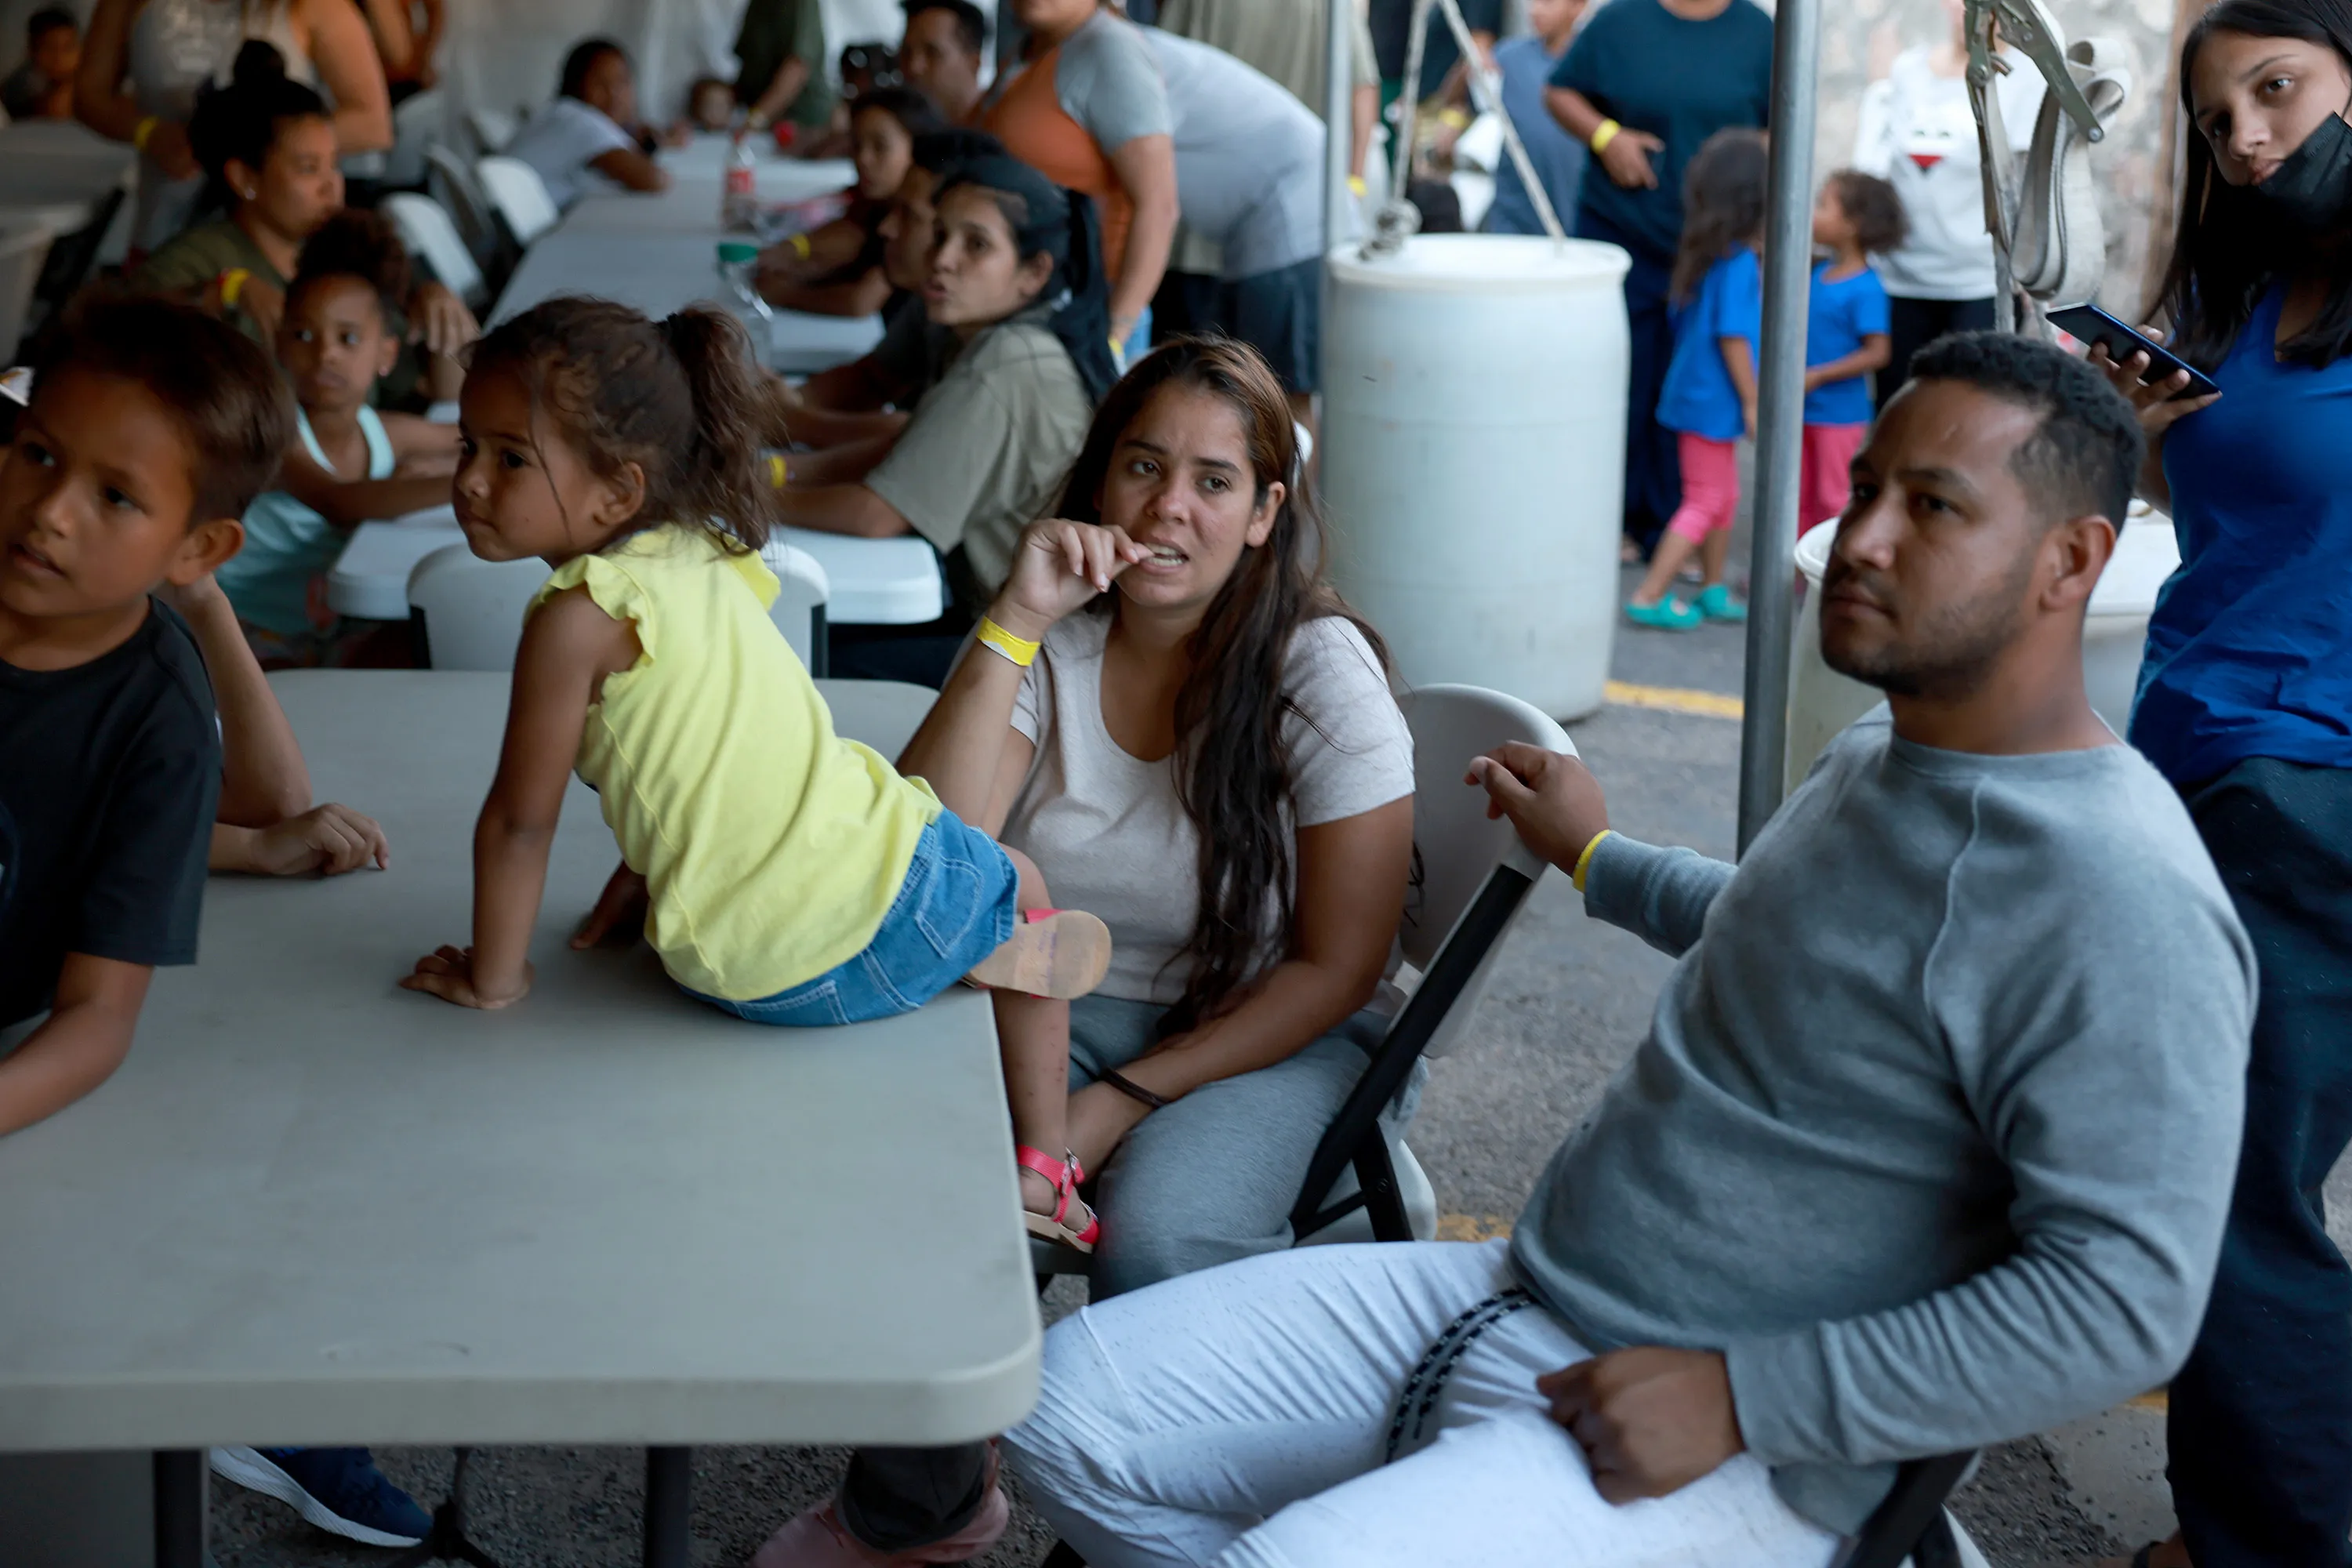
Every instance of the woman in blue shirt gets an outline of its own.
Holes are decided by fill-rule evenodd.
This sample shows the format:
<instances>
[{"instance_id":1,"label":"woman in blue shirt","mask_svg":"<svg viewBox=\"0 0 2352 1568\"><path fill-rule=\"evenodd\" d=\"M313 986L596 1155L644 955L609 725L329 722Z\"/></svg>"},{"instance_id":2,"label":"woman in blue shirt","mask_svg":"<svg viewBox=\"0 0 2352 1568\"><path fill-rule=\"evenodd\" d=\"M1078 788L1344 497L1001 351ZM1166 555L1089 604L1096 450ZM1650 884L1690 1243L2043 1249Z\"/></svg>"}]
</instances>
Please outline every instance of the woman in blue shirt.
<instances>
[{"instance_id":1,"label":"woman in blue shirt","mask_svg":"<svg viewBox=\"0 0 2352 1568\"><path fill-rule=\"evenodd\" d=\"M2189 33L2179 75L2190 123L2181 216L2161 305L2181 354L2214 378L2219 395L2175 399L2185 376L2140 384L2146 355L2111 369L2151 437L2143 493L2172 511L2183 558L2152 619L2130 737L2180 789L2257 948L2262 973L2239 1181L2205 1325L2169 1399L2170 1478L2183 1535L2140 1553L2154 1567L2341 1563L2352 1515L2352 1270L2325 1231L2320 1187L2352 1133L2352 0L2221 0Z\"/></svg>"}]
</instances>

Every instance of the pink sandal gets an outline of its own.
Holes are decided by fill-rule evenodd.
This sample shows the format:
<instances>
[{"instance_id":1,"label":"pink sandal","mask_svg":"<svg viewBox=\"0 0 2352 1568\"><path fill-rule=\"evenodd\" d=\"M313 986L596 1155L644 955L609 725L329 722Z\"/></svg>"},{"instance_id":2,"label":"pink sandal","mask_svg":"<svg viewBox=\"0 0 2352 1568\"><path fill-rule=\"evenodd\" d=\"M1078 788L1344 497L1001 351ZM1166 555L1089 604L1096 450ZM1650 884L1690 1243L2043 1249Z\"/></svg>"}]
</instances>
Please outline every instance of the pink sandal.
<instances>
[{"instance_id":1,"label":"pink sandal","mask_svg":"<svg viewBox=\"0 0 2352 1568\"><path fill-rule=\"evenodd\" d=\"M1073 1204L1085 1207L1076 1195L1076 1187L1085 1180L1085 1173L1074 1152L1057 1161L1033 1147L1016 1146L1017 1164L1040 1174L1055 1184L1058 1200L1050 1215L1024 1208L1024 1223L1030 1234L1091 1254L1100 1236L1099 1218L1087 1208L1084 1229L1075 1229L1066 1223Z\"/></svg>"}]
</instances>

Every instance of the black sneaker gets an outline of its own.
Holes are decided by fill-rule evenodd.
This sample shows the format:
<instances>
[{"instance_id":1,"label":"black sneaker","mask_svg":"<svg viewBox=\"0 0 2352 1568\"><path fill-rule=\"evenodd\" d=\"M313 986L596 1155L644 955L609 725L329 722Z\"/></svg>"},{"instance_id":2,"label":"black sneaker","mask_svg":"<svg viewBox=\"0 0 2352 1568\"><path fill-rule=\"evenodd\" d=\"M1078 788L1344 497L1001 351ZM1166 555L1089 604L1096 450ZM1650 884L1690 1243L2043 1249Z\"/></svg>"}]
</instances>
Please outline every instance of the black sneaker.
<instances>
[{"instance_id":1,"label":"black sneaker","mask_svg":"<svg viewBox=\"0 0 2352 1568\"><path fill-rule=\"evenodd\" d=\"M285 1502L315 1528L366 1544L390 1548L419 1544L430 1530L430 1516L376 1468L368 1450L356 1447L257 1448L218 1447L210 1451L210 1468L224 1479Z\"/></svg>"}]
</instances>

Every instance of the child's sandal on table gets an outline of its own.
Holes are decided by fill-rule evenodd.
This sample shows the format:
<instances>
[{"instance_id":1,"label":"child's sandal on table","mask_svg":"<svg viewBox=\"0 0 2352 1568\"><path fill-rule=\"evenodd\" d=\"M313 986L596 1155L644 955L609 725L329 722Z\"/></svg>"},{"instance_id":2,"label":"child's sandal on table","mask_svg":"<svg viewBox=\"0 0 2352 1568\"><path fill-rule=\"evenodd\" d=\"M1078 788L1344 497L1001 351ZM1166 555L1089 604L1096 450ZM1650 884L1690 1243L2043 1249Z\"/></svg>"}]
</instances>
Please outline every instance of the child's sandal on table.
<instances>
[{"instance_id":1,"label":"child's sandal on table","mask_svg":"<svg viewBox=\"0 0 2352 1568\"><path fill-rule=\"evenodd\" d=\"M1056 999L1070 999L1088 994L1101 983L1110 960L1111 940L1106 924L1097 917L1085 911L1042 910L1027 910L1011 938L968 974L967 979L975 985Z\"/></svg>"},{"instance_id":2,"label":"child's sandal on table","mask_svg":"<svg viewBox=\"0 0 2352 1568\"><path fill-rule=\"evenodd\" d=\"M1055 1185L1057 1202L1049 1215L1024 1208L1024 1225L1031 1235L1091 1254L1100 1236L1099 1219L1076 1197L1076 1187L1085 1180L1085 1173L1074 1152L1058 1161L1033 1147L1016 1146L1016 1161L1021 1167L1037 1173ZM1083 1228L1073 1228L1067 1222L1074 1205L1086 1215Z\"/></svg>"}]
</instances>

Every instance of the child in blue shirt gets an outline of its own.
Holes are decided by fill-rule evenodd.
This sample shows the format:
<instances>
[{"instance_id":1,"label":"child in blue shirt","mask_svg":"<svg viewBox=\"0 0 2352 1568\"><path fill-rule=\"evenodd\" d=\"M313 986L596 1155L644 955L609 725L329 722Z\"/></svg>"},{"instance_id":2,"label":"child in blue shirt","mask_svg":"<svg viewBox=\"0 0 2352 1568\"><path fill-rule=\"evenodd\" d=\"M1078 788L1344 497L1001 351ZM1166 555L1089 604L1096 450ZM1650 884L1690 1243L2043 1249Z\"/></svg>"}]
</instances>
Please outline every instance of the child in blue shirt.
<instances>
[{"instance_id":1,"label":"child in blue shirt","mask_svg":"<svg viewBox=\"0 0 2352 1568\"><path fill-rule=\"evenodd\" d=\"M1812 241L1832 254L1813 270L1810 293L1801 478L1800 533L1843 513L1850 494L1850 467L1867 433L1873 412L1869 376L1888 363L1891 352L1888 296L1866 258L1898 247L1906 236L1906 216L1896 190L1884 179L1850 169L1835 173L1824 183L1812 215Z\"/></svg>"},{"instance_id":2,"label":"child in blue shirt","mask_svg":"<svg viewBox=\"0 0 2352 1568\"><path fill-rule=\"evenodd\" d=\"M1746 606L1733 599L1723 575L1739 498L1736 442L1754 433L1761 300L1760 249L1765 215L1767 154L1761 132L1729 129L1709 138L1692 160L1684 176L1685 227L1670 285L1675 310L1675 347L1661 389L1656 421L1677 433L1683 499L1655 548L1647 574L1624 608L1628 619L1642 626L1685 631L1707 620L1745 620ZM1703 569L1701 593L1689 604L1666 596L1678 573L1696 552Z\"/></svg>"}]
</instances>

